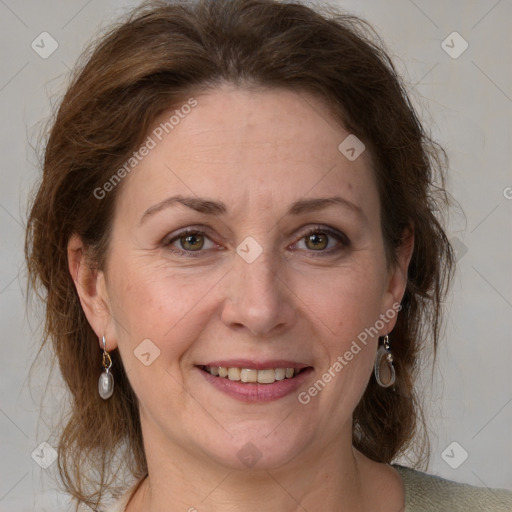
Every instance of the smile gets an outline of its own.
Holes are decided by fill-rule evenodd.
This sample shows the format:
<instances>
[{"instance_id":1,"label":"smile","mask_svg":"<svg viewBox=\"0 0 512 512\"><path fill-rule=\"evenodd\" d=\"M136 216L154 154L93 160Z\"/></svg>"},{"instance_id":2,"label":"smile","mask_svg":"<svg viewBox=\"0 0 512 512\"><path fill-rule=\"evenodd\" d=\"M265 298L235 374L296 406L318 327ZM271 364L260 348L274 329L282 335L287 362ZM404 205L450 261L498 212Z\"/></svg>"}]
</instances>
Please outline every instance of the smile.
<instances>
[{"instance_id":1,"label":"smile","mask_svg":"<svg viewBox=\"0 0 512 512\"><path fill-rule=\"evenodd\" d=\"M201 366L202 370L220 378L226 378L232 381L238 381L244 383L272 384L277 381L281 381L285 379L292 379L305 369L285 368L255 369L248 368L208 366Z\"/></svg>"},{"instance_id":2,"label":"smile","mask_svg":"<svg viewBox=\"0 0 512 512\"><path fill-rule=\"evenodd\" d=\"M301 364L296 364L290 361L271 361L255 363L247 360L240 360L236 361L218 361L204 365L197 365L196 368L208 383L222 393L243 402L267 402L277 400L297 392L299 388L313 371L313 367Z\"/></svg>"}]
</instances>

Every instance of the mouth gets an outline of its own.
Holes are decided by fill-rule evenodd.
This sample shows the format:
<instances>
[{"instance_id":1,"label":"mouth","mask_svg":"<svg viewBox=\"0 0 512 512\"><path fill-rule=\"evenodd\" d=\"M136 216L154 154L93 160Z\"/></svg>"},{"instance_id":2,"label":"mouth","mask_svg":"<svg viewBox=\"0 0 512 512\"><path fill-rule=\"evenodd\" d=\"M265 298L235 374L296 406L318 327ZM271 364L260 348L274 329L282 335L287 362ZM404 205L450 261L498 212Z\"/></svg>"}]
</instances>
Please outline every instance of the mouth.
<instances>
[{"instance_id":1,"label":"mouth","mask_svg":"<svg viewBox=\"0 0 512 512\"><path fill-rule=\"evenodd\" d=\"M310 367L299 368L289 367L267 368L263 369L219 366L214 366L204 365L198 367L202 370L216 377L229 379L231 381L245 383L272 384L278 381L282 381L286 379L293 379Z\"/></svg>"},{"instance_id":2,"label":"mouth","mask_svg":"<svg viewBox=\"0 0 512 512\"><path fill-rule=\"evenodd\" d=\"M196 367L204 377L206 381L218 390L240 401L247 402L265 402L279 399L294 392L305 380L309 374L313 372L313 366L281 360L277 361L266 361L257 363L246 360L237 360L235 361L217 361L202 365L196 365Z\"/></svg>"}]
</instances>

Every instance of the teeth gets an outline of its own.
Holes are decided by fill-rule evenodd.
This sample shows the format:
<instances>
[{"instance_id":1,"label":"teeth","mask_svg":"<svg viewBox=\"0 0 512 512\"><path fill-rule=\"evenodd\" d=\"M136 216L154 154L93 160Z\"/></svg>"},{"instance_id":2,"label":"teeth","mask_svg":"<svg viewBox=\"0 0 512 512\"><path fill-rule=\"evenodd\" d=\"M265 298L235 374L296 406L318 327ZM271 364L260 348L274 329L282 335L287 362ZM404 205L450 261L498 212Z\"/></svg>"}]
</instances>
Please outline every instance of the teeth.
<instances>
[{"instance_id":1,"label":"teeth","mask_svg":"<svg viewBox=\"0 0 512 512\"><path fill-rule=\"evenodd\" d=\"M280 380L284 380L286 375L286 370L283 368L277 368L274 370L275 374L275 379L279 381Z\"/></svg>"},{"instance_id":2,"label":"teeth","mask_svg":"<svg viewBox=\"0 0 512 512\"><path fill-rule=\"evenodd\" d=\"M205 366L204 369L211 374L223 378L227 378L232 381L240 381L246 383L272 384L276 381L280 381L286 378L293 378L297 373L294 368L281 368L257 370L256 369L238 368L233 367L229 368L223 367L213 367Z\"/></svg>"},{"instance_id":3,"label":"teeth","mask_svg":"<svg viewBox=\"0 0 512 512\"><path fill-rule=\"evenodd\" d=\"M228 376L229 380L236 381L240 381L241 377L241 370L238 368L228 368Z\"/></svg>"},{"instance_id":4,"label":"teeth","mask_svg":"<svg viewBox=\"0 0 512 512\"><path fill-rule=\"evenodd\" d=\"M275 370L273 369L270 369L266 370L259 370L258 373L258 383L267 384L275 382ZM292 373L293 375L293 371L292 369Z\"/></svg>"},{"instance_id":5,"label":"teeth","mask_svg":"<svg viewBox=\"0 0 512 512\"><path fill-rule=\"evenodd\" d=\"M251 382L257 382L258 378L258 370L252 369L242 369L241 372L241 381L246 383Z\"/></svg>"}]
</instances>

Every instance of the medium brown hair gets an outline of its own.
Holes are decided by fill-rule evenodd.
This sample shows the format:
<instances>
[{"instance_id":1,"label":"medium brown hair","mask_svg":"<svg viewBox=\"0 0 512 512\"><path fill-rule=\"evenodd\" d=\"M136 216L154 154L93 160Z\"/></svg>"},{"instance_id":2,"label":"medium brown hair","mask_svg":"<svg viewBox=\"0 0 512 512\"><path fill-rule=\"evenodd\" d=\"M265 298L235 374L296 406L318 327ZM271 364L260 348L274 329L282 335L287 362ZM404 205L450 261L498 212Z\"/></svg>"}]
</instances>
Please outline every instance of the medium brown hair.
<instances>
[{"instance_id":1,"label":"medium brown hair","mask_svg":"<svg viewBox=\"0 0 512 512\"><path fill-rule=\"evenodd\" d=\"M84 242L90 264L101 270L105 266L116 197L122 187L122 182L99 201L93 191L105 184L140 145L157 117L195 94L228 82L243 87L283 88L319 98L327 104L334 118L364 143L371 156L381 204L382 230L389 263L393 263L406 227L414 227L414 248L401 310L391 340L397 374L396 391L379 387L373 375L353 416L353 445L372 460L388 463L410 447L423 421L415 386L419 350L426 340L435 349L440 333L441 303L452 274L453 254L437 214L448 204L443 182L447 159L444 150L429 137L416 115L403 84L381 40L364 20L331 8L320 11L301 4L270 0L201 0L197 2L155 2L140 7L106 33L83 56L54 118L45 147L43 175L29 213L25 247L31 287L42 292L46 307L44 344L50 341L71 396L71 415L67 418L59 441L59 471L66 490L81 502L96 508L107 490L114 490L114 478L123 464L137 479L147 472L137 402L117 351L112 352L117 390L107 402L98 397L97 384L101 370L97 336L86 319L68 268L67 244L72 234L78 234Z\"/></svg>"}]
</instances>

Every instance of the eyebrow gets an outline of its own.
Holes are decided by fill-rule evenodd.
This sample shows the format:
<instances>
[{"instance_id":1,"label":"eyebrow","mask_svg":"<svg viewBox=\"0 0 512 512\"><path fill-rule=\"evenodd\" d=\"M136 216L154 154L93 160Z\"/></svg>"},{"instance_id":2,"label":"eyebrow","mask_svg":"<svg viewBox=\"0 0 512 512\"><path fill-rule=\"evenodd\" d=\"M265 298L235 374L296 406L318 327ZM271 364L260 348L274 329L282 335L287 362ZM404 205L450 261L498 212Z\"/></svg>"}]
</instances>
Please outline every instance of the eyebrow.
<instances>
[{"instance_id":1,"label":"eyebrow","mask_svg":"<svg viewBox=\"0 0 512 512\"><path fill-rule=\"evenodd\" d=\"M176 204L181 204L200 213L217 216L227 213L227 207L223 202L215 201L197 197L185 197L180 195L176 195L168 198L152 206L145 211L141 218L140 225L149 217L154 214ZM298 215L318 211L326 208L332 205L340 205L365 219L365 216L361 208L348 200L338 196L331 197L304 199L299 200L292 204L285 215Z\"/></svg>"},{"instance_id":2,"label":"eyebrow","mask_svg":"<svg viewBox=\"0 0 512 512\"><path fill-rule=\"evenodd\" d=\"M168 198L152 206L146 210L141 218L140 223L144 222L146 218L152 215L177 203L183 205L200 213L212 215L221 215L226 213L227 209L224 203L209 200L197 197L185 197L178 195Z\"/></svg>"}]
</instances>

